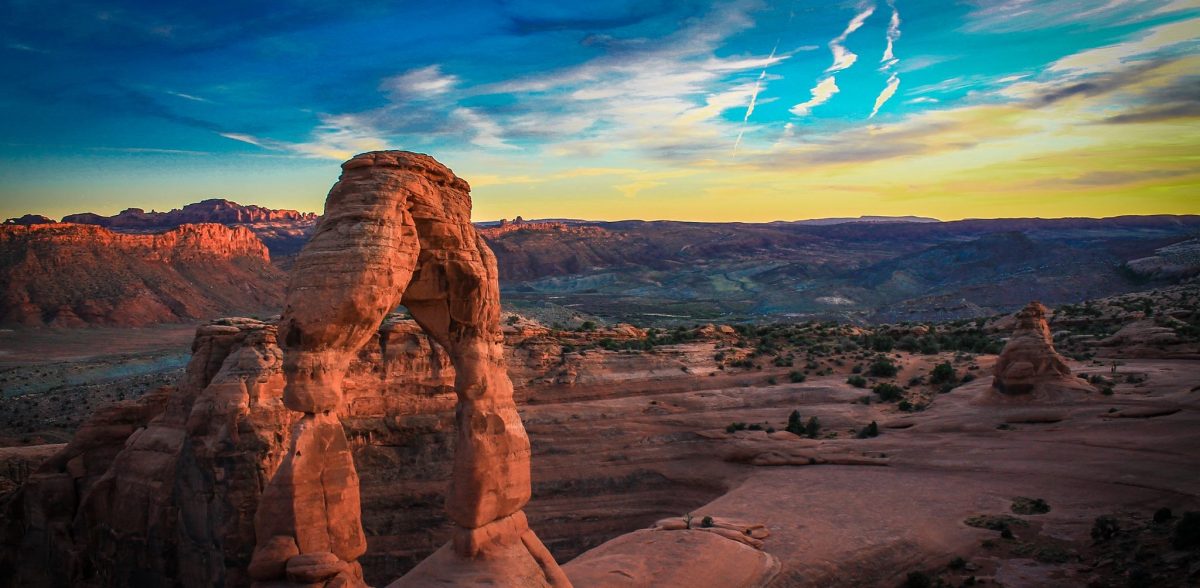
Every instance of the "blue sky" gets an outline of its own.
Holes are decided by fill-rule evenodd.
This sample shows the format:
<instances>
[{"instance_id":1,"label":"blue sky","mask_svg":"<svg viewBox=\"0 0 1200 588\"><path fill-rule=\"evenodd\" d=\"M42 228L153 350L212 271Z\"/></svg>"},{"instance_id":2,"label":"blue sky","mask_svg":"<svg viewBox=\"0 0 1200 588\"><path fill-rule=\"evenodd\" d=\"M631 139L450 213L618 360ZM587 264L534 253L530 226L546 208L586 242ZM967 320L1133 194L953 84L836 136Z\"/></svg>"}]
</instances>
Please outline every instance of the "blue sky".
<instances>
[{"instance_id":1,"label":"blue sky","mask_svg":"<svg viewBox=\"0 0 1200 588\"><path fill-rule=\"evenodd\" d=\"M981 216L1101 216L1111 214L1200 213L1200 40L1200 3L1194 0L994 1L637 1L577 3L518 1L418 3L360 2L72 2L8 0L0 28L0 106L0 216L116 211L129 206L165 209L208 197L318 212L340 162L356 152L390 147L431 153L473 184L477 217L673 218L689 220L771 220L866 214L916 214L946 218Z\"/></svg>"}]
</instances>

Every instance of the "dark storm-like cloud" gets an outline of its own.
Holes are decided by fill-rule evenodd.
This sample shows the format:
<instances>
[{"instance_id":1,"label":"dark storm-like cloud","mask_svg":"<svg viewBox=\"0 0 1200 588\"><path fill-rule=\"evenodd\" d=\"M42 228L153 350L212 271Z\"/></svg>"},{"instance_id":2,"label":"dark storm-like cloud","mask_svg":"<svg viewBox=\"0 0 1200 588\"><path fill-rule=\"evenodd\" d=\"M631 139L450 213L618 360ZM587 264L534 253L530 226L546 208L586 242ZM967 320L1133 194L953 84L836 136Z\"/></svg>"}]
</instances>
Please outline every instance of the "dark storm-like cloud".
<instances>
[{"instance_id":1,"label":"dark storm-like cloud","mask_svg":"<svg viewBox=\"0 0 1200 588\"><path fill-rule=\"evenodd\" d=\"M1102 121L1108 124L1124 124L1157 122L1200 117L1200 75L1192 75L1172 80L1170 84L1152 89L1145 94L1138 103L1122 113L1107 118Z\"/></svg>"},{"instance_id":2,"label":"dark storm-like cloud","mask_svg":"<svg viewBox=\"0 0 1200 588\"><path fill-rule=\"evenodd\" d=\"M1032 108L1042 108L1071 98L1082 97L1093 97L1108 94L1132 87L1146 80L1152 73L1168 64L1172 60L1162 59L1148 62L1107 74L1094 76L1064 85L1052 86L1030 99L1026 105Z\"/></svg>"}]
</instances>

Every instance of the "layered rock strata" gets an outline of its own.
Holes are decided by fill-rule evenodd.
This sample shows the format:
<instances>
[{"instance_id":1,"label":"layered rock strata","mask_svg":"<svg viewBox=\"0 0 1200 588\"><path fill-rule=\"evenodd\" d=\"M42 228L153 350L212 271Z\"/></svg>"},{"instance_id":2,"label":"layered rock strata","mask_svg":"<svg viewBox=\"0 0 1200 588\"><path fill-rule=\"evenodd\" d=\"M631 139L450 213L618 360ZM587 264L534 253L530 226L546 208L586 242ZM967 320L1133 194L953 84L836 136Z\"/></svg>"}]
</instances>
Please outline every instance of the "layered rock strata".
<instances>
[{"instance_id":1,"label":"layered rock strata","mask_svg":"<svg viewBox=\"0 0 1200 588\"><path fill-rule=\"evenodd\" d=\"M251 231L243 227L231 228L216 224L193 224L154 234L124 234L89 225L59 223L51 224L0 226L0 324L33 327L74 327L90 325L137 327L156 323L215 317L223 314L279 308L283 274L271 264L267 248Z\"/></svg>"},{"instance_id":2,"label":"layered rock strata","mask_svg":"<svg viewBox=\"0 0 1200 588\"><path fill-rule=\"evenodd\" d=\"M358 480L347 442L334 412L344 404L343 379L353 357L374 334L389 311L402 303L421 327L447 352L455 369L456 437L452 481L445 503L448 516L458 526L452 541L414 573L424 579L396 585L424 585L431 581L448 581L467 573L496 585L529 586L569 585L566 578L529 527L521 510L530 497L529 442L517 412L505 366L495 257L470 223L469 185L430 156L392 151L361 154L343 164L343 175L329 194L323 219L293 267L279 329L285 377L284 404L303 415L293 429L289 454L266 490L256 517L258 543L250 574L260 582L289 581L296 584L361 585L361 569L355 560L367 550L360 514Z\"/></svg>"}]
</instances>

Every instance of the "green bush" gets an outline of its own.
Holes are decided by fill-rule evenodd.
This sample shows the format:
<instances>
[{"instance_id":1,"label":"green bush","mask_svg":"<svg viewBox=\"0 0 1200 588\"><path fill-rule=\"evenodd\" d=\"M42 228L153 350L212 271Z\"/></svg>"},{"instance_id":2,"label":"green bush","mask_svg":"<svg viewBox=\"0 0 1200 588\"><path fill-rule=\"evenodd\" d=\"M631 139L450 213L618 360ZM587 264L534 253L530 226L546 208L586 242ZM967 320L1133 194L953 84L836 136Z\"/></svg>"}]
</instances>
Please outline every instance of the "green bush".
<instances>
[{"instance_id":1,"label":"green bush","mask_svg":"<svg viewBox=\"0 0 1200 588\"><path fill-rule=\"evenodd\" d=\"M798 435L803 436L806 430L802 421L802 417L798 410L793 410L789 416L787 424L785 428L786 431Z\"/></svg>"},{"instance_id":2,"label":"green bush","mask_svg":"<svg viewBox=\"0 0 1200 588\"><path fill-rule=\"evenodd\" d=\"M968 526L996 531L1001 531L1013 526L1028 526L1028 522L1018 518L1007 515L978 515L965 519L964 522Z\"/></svg>"},{"instance_id":3,"label":"green bush","mask_svg":"<svg viewBox=\"0 0 1200 588\"><path fill-rule=\"evenodd\" d=\"M863 377L859 375L852 375L847 379L847 383L857 388L866 388L867 380Z\"/></svg>"},{"instance_id":4,"label":"green bush","mask_svg":"<svg viewBox=\"0 0 1200 588\"><path fill-rule=\"evenodd\" d=\"M1040 498L1015 497L1011 505L1011 511L1017 514L1028 515L1044 514L1050 512L1051 508L1046 501Z\"/></svg>"},{"instance_id":5,"label":"green bush","mask_svg":"<svg viewBox=\"0 0 1200 588\"><path fill-rule=\"evenodd\" d=\"M948 383L953 383L957 382L957 374L952 364L948 362L944 362L935 366L930 375L930 383L936 385Z\"/></svg>"},{"instance_id":6,"label":"green bush","mask_svg":"<svg viewBox=\"0 0 1200 588\"><path fill-rule=\"evenodd\" d=\"M730 424L725 428L727 433L733 433L737 431L744 430L747 428L746 423L740 422L734 422Z\"/></svg>"},{"instance_id":7,"label":"green bush","mask_svg":"<svg viewBox=\"0 0 1200 588\"><path fill-rule=\"evenodd\" d=\"M821 426L818 417L812 416L805 427L806 436L810 438L816 438L819 433Z\"/></svg>"},{"instance_id":8,"label":"green bush","mask_svg":"<svg viewBox=\"0 0 1200 588\"><path fill-rule=\"evenodd\" d=\"M794 370L789 373L789 378L792 383L801 383L805 381L807 377L803 372Z\"/></svg>"},{"instance_id":9,"label":"green bush","mask_svg":"<svg viewBox=\"0 0 1200 588\"><path fill-rule=\"evenodd\" d=\"M888 383L880 383L875 385L872 389L879 397L882 402L891 402L899 400L903 397L904 393L903 389L894 384Z\"/></svg>"},{"instance_id":10,"label":"green bush","mask_svg":"<svg viewBox=\"0 0 1200 588\"><path fill-rule=\"evenodd\" d=\"M894 377L898 372L898 367L886 358L879 358L870 365L868 373L874 377Z\"/></svg>"}]
</instances>

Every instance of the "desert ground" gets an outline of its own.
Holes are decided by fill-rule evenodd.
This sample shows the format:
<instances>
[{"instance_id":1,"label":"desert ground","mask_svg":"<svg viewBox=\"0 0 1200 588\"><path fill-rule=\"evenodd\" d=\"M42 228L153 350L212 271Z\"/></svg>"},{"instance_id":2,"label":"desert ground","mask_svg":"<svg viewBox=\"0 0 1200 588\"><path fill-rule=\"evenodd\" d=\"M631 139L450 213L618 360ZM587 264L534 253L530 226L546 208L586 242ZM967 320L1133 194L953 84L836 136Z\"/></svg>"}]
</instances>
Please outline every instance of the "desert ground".
<instances>
[{"instance_id":1,"label":"desert ground","mask_svg":"<svg viewBox=\"0 0 1200 588\"><path fill-rule=\"evenodd\" d=\"M1200 510L1200 471L1195 466L1200 433L1200 367L1195 360L1123 358L1121 347L1097 347L1069 362L1073 374L1096 383L1096 391L1056 402L1005 401L991 390L994 353L882 351L846 343L898 329L776 324L762 327L702 327L647 349L623 344L638 337L605 327L548 333L560 347L551 368L509 355L520 411L533 446L533 498L526 509L532 526L577 585L607 585L618 576L633 585L664 577L701 584L715 572L698 562L678 561L678 551L639 542L658 521L712 518L766 526L760 549L778 560L778 567L747 581L772 586L850 586L937 585L1065 586L1188 585L1200 572L1197 549L1172 549L1171 540L1185 513ZM5 366L4 459L10 493L98 407L172 383L182 373L191 326L119 331L115 329L7 332L12 351ZM368 551L361 559L367 581L377 586L402 575L444 543L452 530L441 509L451 453L444 426L452 416L444 412L395 417L388 432L375 436L381 419L347 419L360 476ZM510 314L509 338L517 350L539 347L518 337L537 322ZM895 383L901 397L884 400L872 387ZM950 381L930 382L939 363L953 367ZM1116 522L1110 537L1092 534L1104 516ZM793 410L799 414L800 435L787 431ZM882 360L897 367L895 374L871 371Z\"/></svg>"}]
</instances>

